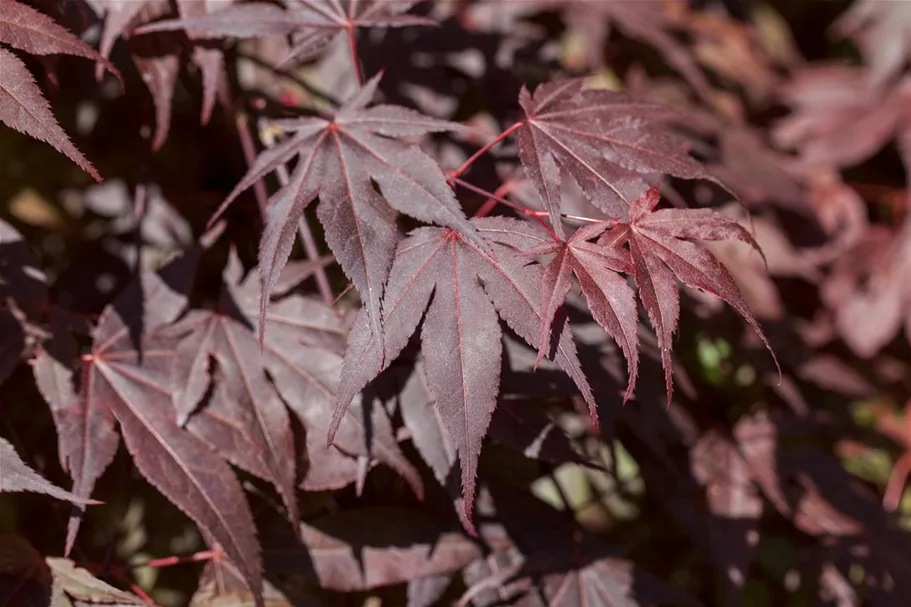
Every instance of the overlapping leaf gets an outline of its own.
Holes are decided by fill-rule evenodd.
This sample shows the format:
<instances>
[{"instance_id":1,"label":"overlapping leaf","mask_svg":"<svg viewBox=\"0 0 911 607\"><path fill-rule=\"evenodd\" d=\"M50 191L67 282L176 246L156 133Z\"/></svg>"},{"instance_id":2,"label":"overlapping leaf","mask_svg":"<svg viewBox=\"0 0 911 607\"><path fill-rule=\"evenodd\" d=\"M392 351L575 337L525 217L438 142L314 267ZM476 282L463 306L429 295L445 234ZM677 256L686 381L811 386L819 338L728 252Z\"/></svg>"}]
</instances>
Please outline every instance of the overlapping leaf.
<instances>
[{"instance_id":1,"label":"overlapping leaf","mask_svg":"<svg viewBox=\"0 0 911 607\"><path fill-rule=\"evenodd\" d=\"M629 384L624 400L631 396L634 388L638 366L638 312L634 292L620 272L631 273L633 267L628 250L618 247L610 240L596 244L589 241L601 236L609 226L603 223L590 225L578 230L566 242L554 242L538 246L526 252L535 253L555 253L554 257L545 267L541 286L542 316L540 343L536 364L540 361L550 340L551 328L556 314L572 285L572 275L576 276L589 305L589 309L593 317L620 346L628 362L629 372Z\"/></svg>"},{"instance_id":2,"label":"overlapping leaf","mask_svg":"<svg viewBox=\"0 0 911 607\"><path fill-rule=\"evenodd\" d=\"M481 535L496 548L486 559L480 559L464 570L469 589L463 599L471 595L474 604L482 606L508 604L523 607L565 607L581 605L612 607L636 607L641 604L694 604L688 596L637 568L630 561L617 557L614 550L604 544L595 536L581 530L543 502L527 494L496 483L490 489L496 511L498 523L487 526Z\"/></svg>"},{"instance_id":3,"label":"overlapping leaf","mask_svg":"<svg viewBox=\"0 0 911 607\"><path fill-rule=\"evenodd\" d=\"M525 113L525 120L518 137L520 158L530 179L535 185L549 213L554 229L562 235L560 216L561 177L564 172L574 179L591 202L616 219L626 219L630 206L647 188L642 176L653 174L667 174L684 178L707 178L706 172L660 125L670 114L669 108L633 100L621 92L585 89L583 79L570 79L542 84L531 94L523 88L519 101Z\"/></svg>"},{"instance_id":4,"label":"overlapping leaf","mask_svg":"<svg viewBox=\"0 0 911 607\"><path fill-rule=\"evenodd\" d=\"M258 596L261 588L261 570L258 541L243 493L230 468L211 447L178 426L172 402L172 369L177 341L168 331L171 323L186 305L186 294L195 269L197 253L191 252L156 274L144 274L105 309L95 330L91 353L82 357L80 391L56 413L62 459L74 481L74 493L88 497L95 482L113 458L118 440L113 426L116 419L136 467L146 479L215 539L242 573L250 589ZM70 547L79 524L78 515L71 520L67 542Z\"/></svg>"},{"instance_id":5,"label":"overlapping leaf","mask_svg":"<svg viewBox=\"0 0 911 607\"><path fill-rule=\"evenodd\" d=\"M719 569L725 572L722 582L727 605L741 605L740 593L749 570L759 521L763 508L763 502L751 479L749 466L734 442L715 432L705 432L695 445L692 454L691 466L694 476L706 487L706 498L711 514L708 524L710 546Z\"/></svg>"},{"instance_id":6,"label":"overlapping leaf","mask_svg":"<svg viewBox=\"0 0 911 607\"><path fill-rule=\"evenodd\" d=\"M166 141L170 128L173 98L180 66L180 47L172 40L158 40L151 41L145 40L137 41L137 45L152 48L154 52L134 52L133 58L152 96L156 115L155 132L152 139L152 148L158 150ZM87 0L97 14L104 16L104 26L101 37L100 50L103 57L109 57L118 38L138 34L137 24L168 14L171 5L165 0ZM199 69L202 75L203 95L201 123L207 123L211 115L219 88L224 84L223 55L221 49L195 44L192 49L191 60ZM234 0L177 0L176 4L180 17L195 18L219 11L232 4ZM192 41L197 38L195 31L189 29L185 32Z\"/></svg>"},{"instance_id":7,"label":"overlapping leaf","mask_svg":"<svg viewBox=\"0 0 911 607\"><path fill-rule=\"evenodd\" d=\"M69 158L97 180L102 179L92 165L72 143L55 119L46 100L23 62L8 50L0 47L0 121L18 131L47 143ZM34 55L66 54L98 60L106 68L117 74L116 70L95 51L45 15L30 7L15 0L0 0L0 42Z\"/></svg>"},{"instance_id":8,"label":"overlapping leaf","mask_svg":"<svg viewBox=\"0 0 911 607\"><path fill-rule=\"evenodd\" d=\"M42 556L25 538L15 535L0 535L0 600L4 605L30 607L127 607L146 604L134 594L117 589L100 580L68 559Z\"/></svg>"},{"instance_id":9,"label":"overlapping leaf","mask_svg":"<svg viewBox=\"0 0 911 607\"><path fill-rule=\"evenodd\" d=\"M352 510L322 517L301 525L304 546L300 546L292 534L278 527L269 527L262 531L265 561L270 570L323 588L346 592L360 591L403 582L414 578L455 572L480 556L480 548L460 531L418 511L409 509L376 507Z\"/></svg>"},{"instance_id":10,"label":"overlapping leaf","mask_svg":"<svg viewBox=\"0 0 911 607\"><path fill-rule=\"evenodd\" d=\"M283 8L267 2L255 2L237 5L228 9L202 16L184 14L181 20L160 22L143 28L143 32L164 31L188 28L210 37L228 37L237 38L275 35L292 36L293 46L286 61L304 57L322 48L338 35L362 27L399 27L417 25L436 25L433 20L405 14L419 0L342 0L331 2L323 0L283 0Z\"/></svg>"},{"instance_id":11,"label":"overlapping leaf","mask_svg":"<svg viewBox=\"0 0 911 607\"><path fill-rule=\"evenodd\" d=\"M318 216L325 230L327 243L363 297L373 333L382 341L380 301L398 238L394 209L422 221L460 230L481 246L482 242L466 219L438 165L415 145L401 141L396 138L455 128L453 124L423 116L405 108L383 105L366 108L379 82L379 75L360 89L331 119L313 118L279 121L277 125L293 136L262 154L225 202L222 209L239 194L296 156L298 161L288 184L273 196L268 205L265 230L260 247L260 269L262 285L260 320L262 324L268 299L293 246L300 218L306 207L319 195ZM374 190L373 180L380 186L382 196Z\"/></svg>"},{"instance_id":12,"label":"overlapping leaf","mask_svg":"<svg viewBox=\"0 0 911 607\"><path fill-rule=\"evenodd\" d=\"M175 401L181 423L186 422L188 429L206 440L235 465L274 483L285 501L291 521L298 521L295 496L296 454L286 403L303 423L306 433L308 466L300 486L312 490L335 489L350 483L367 472L366 468L359 472L355 459L361 457L381 461L399 472L411 485L417 495L423 494L419 475L400 450L386 412L375 407L367 421L359 404L350 410L343 421L337 443L327 449L324 443L343 359L335 352L342 327L326 305L294 294L275 302L266 317L268 334L261 351L248 314L257 310L256 273L252 273L242 282L236 257L232 257L218 309L193 311L172 329L183 334L173 366L180 386ZM197 406L211 387L211 395L197 412ZM210 378L209 367L214 362L215 371Z\"/></svg>"},{"instance_id":13,"label":"overlapping leaf","mask_svg":"<svg viewBox=\"0 0 911 607\"><path fill-rule=\"evenodd\" d=\"M704 247L684 239L703 240L740 240L759 250L758 246L750 234L739 224L710 209L668 209L654 210L661 199L657 188L651 188L630 207L630 223L622 223L599 238L599 244L606 246L628 245L638 293L657 336L665 373L668 402L670 406L672 391L671 346L679 315L679 296L677 281L706 291L729 303L758 334L766 346L771 349L758 323L727 269Z\"/></svg>"},{"instance_id":14,"label":"overlapping leaf","mask_svg":"<svg viewBox=\"0 0 911 607\"><path fill-rule=\"evenodd\" d=\"M478 457L498 397L502 348L499 316L526 341L537 348L542 312L537 304L541 272L508 246L494 245L495 258L451 228L419 228L399 244L383 303L384 351L371 332L366 314L361 313L350 333L330 441L351 399L399 355L422 319L421 344L429 390L460 461L466 520L471 522ZM594 412L594 400L578 361L568 326L564 324L549 351L554 360L572 377ZM525 223L514 220L492 218L472 221L477 232L505 239L512 235L521 238L540 238Z\"/></svg>"}]
</instances>

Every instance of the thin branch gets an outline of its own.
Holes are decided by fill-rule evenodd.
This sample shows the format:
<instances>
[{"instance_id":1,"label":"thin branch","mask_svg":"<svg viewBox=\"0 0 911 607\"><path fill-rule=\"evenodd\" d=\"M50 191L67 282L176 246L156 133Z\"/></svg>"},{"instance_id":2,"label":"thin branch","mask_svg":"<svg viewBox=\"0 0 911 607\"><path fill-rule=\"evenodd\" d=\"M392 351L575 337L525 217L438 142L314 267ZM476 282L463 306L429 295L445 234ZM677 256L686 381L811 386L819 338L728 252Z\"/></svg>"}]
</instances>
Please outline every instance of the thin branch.
<instances>
[{"instance_id":1,"label":"thin branch","mask_svg":"<svg viewBox=\"0 0 911 607\"><path fill-rule=\"evenodd\" d=\"M356 32L352 24L349 24L347 31L347 36L353 64L359 86L363 86L364 82L364 76L361 68L356 36Z\"/></svg>"},{"instance_id":2,"label":"thin branch","mask_svg":"<svg viewBox=\"0 0 911 607\"><path fill-rule=\"evenodd\" d=\"M473 163L484 154L515 131L525 125L523 120L512 125L498 135L491 141L478 150L471 156L457 169L449 173L449 177L450 181L454 181L468 170Z\"/></svg>"},{"instance_id":3,"label":"thin branch","mask_svg":"<svg viewBox=\"0 0 911 607\"><path fill-rule=\"evenodd\" d=\"M250 130L248 120L245 114L239 113L236 119L237 128L245 160L248 168L254 165L256 158L255 145ZM265 224L268 196L264 181L260 179L256 181L253 187L255 196L259 207L262 220Z\"/></svg>"},{"instance_id":4,"label":"thin branch","mask_svg":"<svg viewBox=\"0 0 911 607\"><path fill-rule=\"evenodd\" d=\"M539 216L537 211L532 210L510 201L495 194L473 185L458 178L452 178L453 182L467 189L513 209L526 216L531 217L541 224L551 237L555 240L559 241L560 239L546 222Z\"/></svg>"}]
</instances>

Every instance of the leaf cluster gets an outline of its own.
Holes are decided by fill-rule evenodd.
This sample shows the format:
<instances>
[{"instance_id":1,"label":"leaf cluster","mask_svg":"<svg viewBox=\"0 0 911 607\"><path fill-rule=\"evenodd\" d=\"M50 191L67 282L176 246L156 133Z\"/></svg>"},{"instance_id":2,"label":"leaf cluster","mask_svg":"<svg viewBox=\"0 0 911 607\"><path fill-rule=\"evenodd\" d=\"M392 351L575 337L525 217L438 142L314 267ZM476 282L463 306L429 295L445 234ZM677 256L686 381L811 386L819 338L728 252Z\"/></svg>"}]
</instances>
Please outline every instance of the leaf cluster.
<instances>
[{"instance_id":1,"label":"leaf cluster","mask_svg":"<svg viewBox=\"0 0 911 607\"><path fill-rule=\"evenodd\" d=\"M911 215L908 211L910 12L900 3L855 0L840 16L815 0L739 2L304 0L0 0L0 124L0 164L6 167L0 227L0 606L273 607L381 603L410 605L898 605L911 599L906 477L911 466Z\"/></svg>"}]
</instances>

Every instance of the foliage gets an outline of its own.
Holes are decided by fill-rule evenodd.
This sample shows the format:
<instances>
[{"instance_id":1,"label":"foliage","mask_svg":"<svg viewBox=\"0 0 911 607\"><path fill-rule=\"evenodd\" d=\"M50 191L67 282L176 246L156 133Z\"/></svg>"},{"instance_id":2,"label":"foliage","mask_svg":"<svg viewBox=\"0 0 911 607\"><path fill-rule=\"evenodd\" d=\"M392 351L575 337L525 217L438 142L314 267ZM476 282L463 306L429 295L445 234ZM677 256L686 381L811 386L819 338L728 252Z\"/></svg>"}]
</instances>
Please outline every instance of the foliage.
<instances>
[{"instance_id":1,"label":"foliage","mask_svg":"<svg viewBox=\"0 0 911 607\"><path fill-rule=\"evenodd\" d=\"M909 503L903 492L911 463L911 253L908 10L901 2L530 0L0 0L0 166L4 167L0 234L0 605L262 607L368 604L447 605L898 605L911 599Z\"/></svg>"}]
</instances>

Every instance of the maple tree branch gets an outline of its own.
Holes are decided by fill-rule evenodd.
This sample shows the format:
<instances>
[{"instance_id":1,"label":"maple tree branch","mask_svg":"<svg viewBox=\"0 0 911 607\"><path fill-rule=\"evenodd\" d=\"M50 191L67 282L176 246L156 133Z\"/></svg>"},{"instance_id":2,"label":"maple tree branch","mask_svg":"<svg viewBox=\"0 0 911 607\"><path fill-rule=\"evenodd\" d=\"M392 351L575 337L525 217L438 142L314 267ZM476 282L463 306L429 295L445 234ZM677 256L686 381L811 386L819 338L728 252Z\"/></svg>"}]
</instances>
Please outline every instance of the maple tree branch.
<instances>
[{"instance_id":1,"label":"maple tree branch","mask_svg":"<svg viewBox=\"0 0 911 607\"><path fill-rule=\"evenodd\" d=\"M77 563L77 566L81 567L93 573L100 574L110 574L115 576L120 575L132 570L145 567L158 568L170 567L181 564L203 562L220 559L223 558L223 553L217 550L206 550L190 554L169 556L153 559L140 563L126 564L111 567L96 563Z\"/></svg>"},{"instance_id":2,"label":"maple tree branch","mask_svg":"<svg viewBox=\"0 0 911 607\"><path fill-rule=\"evenodd\" d=\"M489 197L474 214L473 216L477 218L484 217L488 215L499 202L494 198ZM494 196L499 197L503 197L508 194L515 186L518 182L518 180L512 179L504 182L493 192Z\"/></svg>"},{"instance_id":3,"label":"maple tree branch","mask_svg":"<svg viewBox=\"0 0 911 607\"><path fill-rule=\"evenodd\" d=\"M237 127L245 162L248 168L254 165L256 158L255 148L248 121L246 115L242 113L238 113L236 120ZM255 182L253 186L254 194L258 204L263 222L265 222L268 197L264 181L260 179Z\"/></svg>"},{"instance_id":4,"label":"maple tree branch","mask_svg":"<svg viewBox=\"0 0 911 607\"><path fill-rule=\"evenodd\" d=\"M352 60L355 73L359 86L364 86L364 77L360 63L355 30L353 25L349 24L347 31L347 37L350 50L352 56Z\"/></svg>"},{"instance_id":5,"label":"maple tree branch","mask_svg":"<svg viewBox=\"0 0 911 607\"><path fill-rule=\"evenodd\" d=\"M523 120L515 123L495 137L495 138L486 144L469 157L460 167L449 173L449 177L450 181L455 180L467 171L474 162L493 147L517 130L526 124Z\"/></svg>"},{"instance_id":6,"label":"maple tree branch","mask_svg":"<svg viewBox=\"0 0 911 607\"><path fill-rule=\"evenodd\" d=\"M464 188L486 197L491 200L513 209L526 216L531 217L540 223L554 240L560 241L560 239L553 230L538 214L538 212L507 200L493 193L471 184L457 177L452 180Z\"/></svg>"},{"instance_id":7,"label":"maple tree branch","mask_svg":"<svg viewBox=\"0 0 911 607\"><path fill-rule=\"evenodd\" d=\"M125 575L121 573L115 573L114 576L130 587L130 590L144 602L151 607L160 607L138 584L131 580Z\"/></svg>"}]
</instances>

